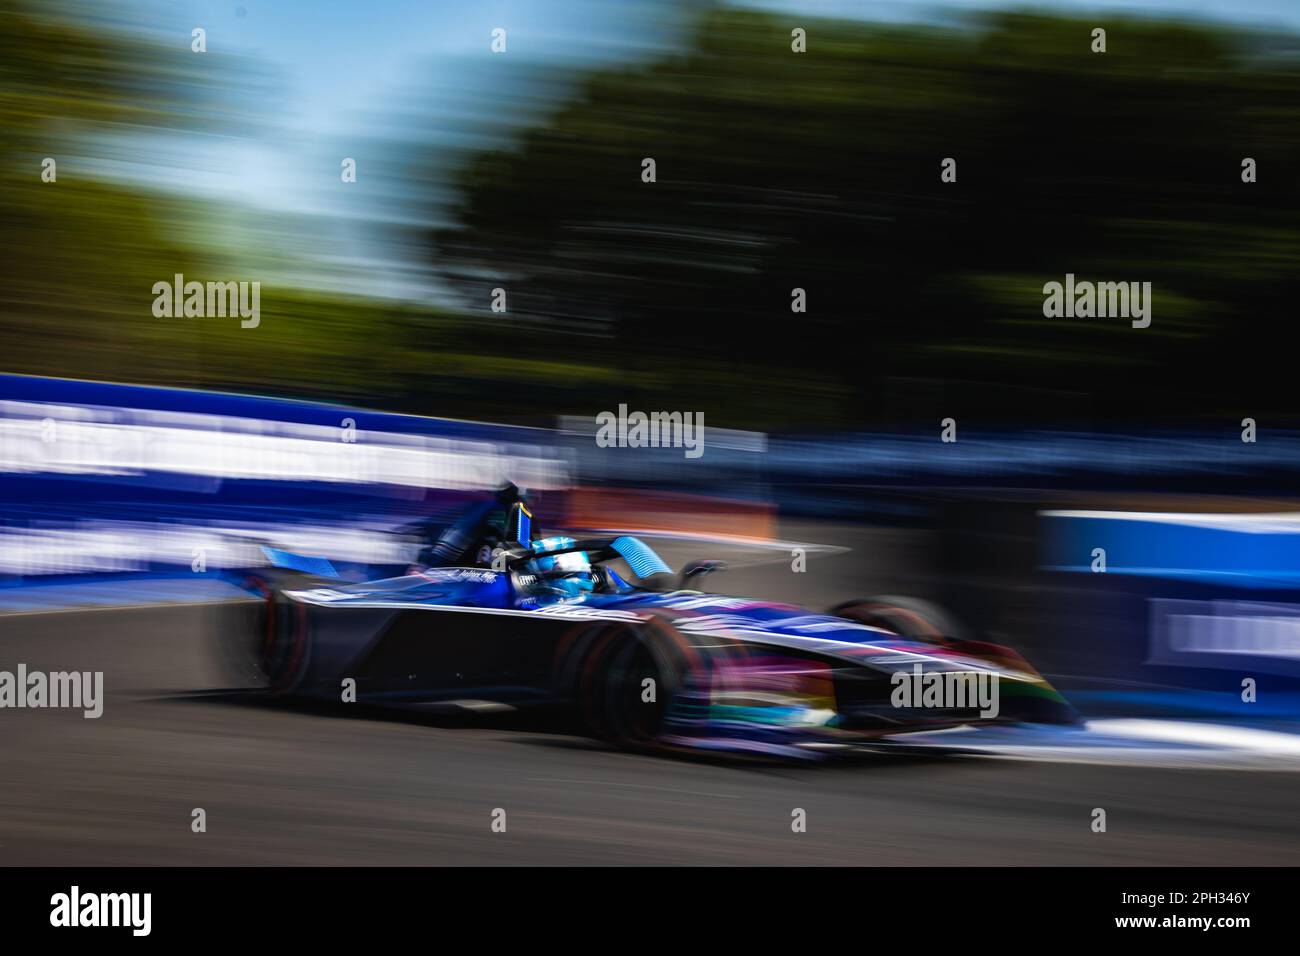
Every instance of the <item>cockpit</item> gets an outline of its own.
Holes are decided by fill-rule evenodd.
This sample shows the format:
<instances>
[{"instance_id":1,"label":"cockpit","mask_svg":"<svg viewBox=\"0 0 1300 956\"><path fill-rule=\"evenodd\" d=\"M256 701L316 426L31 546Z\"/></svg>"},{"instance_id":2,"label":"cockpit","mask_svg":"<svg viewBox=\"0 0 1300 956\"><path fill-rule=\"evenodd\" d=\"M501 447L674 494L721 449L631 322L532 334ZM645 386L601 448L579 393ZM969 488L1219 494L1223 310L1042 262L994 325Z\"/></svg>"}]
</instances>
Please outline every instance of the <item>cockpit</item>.
<instances>
[{"instance_id":1,"label":"cockpit","mask_svg":"<svg viewBox=\"0 0 1300 956\"><path fill-rule=\"evenodd\" d=\"M561 535L533 538L534 518L519 489L508 484L489 500L471 505L451 525L429 523L420 529L426 542L415 564L428 568L479 568L510 571L510 582L517 600L530 605L560 601L579 601L591 594L617 594L640 587L656 589L677 586L678 580L666 563L646 544L633 536L581 540ZM632 573L627 581L609 565L618 560Z\"/></svg>"},{"instance_id":2,"label":"cockpit","mask_svg":"<svg viewBox=\"0 0 1300 956\"><path fill-rule=\"evenodd\" d=\"M597 573L585 551L567 551L550 557L536 557L524 566L524 573L533 575L540 587L554 592L562 599L580 598L583 594L596 590L597 584ZM576 543L576 538L557 536L531 542L532 550L540 552L564 549Z\"/></svg>"},{"instance_id":3,"label":"cockpit","mask_svg":"<svg viewBox=\"0 0 1300 956\"><path fill-rule=\"evenodd\" d=\"M634 590L634 585L622 577L607 562L621 558L641 586L657 587L675 580L668 565L643 542L630 536L607 539L578 540L568 536L554 536L530 542L530 550L517 555L510 564L515 594L528 603L547 603L551 601L578 601L590 594L614 594Z\"/></svg>"}]
</instances>

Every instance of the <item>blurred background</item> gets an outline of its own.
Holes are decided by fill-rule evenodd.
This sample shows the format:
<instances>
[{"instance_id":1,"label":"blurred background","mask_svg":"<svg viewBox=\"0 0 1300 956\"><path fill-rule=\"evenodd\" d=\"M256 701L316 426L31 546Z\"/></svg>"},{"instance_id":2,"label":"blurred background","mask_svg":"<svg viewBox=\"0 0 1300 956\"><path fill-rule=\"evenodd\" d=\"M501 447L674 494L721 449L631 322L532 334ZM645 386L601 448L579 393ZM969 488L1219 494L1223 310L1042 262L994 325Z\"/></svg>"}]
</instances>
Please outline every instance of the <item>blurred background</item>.
<instances>
[{"instance_id":1,"label":"blurred background","mask_svg":"<svg viewBox=\"0 0 1300 956\"><path fill-rule=\"evenodd\" d=\"M183 638L205 628L197 604L229 598L218 577L266 543L363 562L404 561L412 545L396 531L509 479L537 492L543 526L647 531L673 561L723 555L733 566L717 588L817 607L872 593L910 593L942 603L980 634L1021 649L1090 719L1165 721L1085 754L1050 742L1038 752L1073 766L966 777L1004 811L945 805L936 783L949 771L912 768L870 798L877 817L909 832L919 805L945 817L947 833L880 848L882 862L1138 862L1294 862L1293 793L1277 776L1214 777L1213 768L1292 769L1300 758L1300 440L1291 331L1300 279L1300 8L1285 0L1056 3L1036 8L977 2L417 2L0 2L0 608L1 662L102 661L128 700L213 687ZM354 860L401 861L413 846L334 813L309 840L266 831L248 806L322 810L302 790L329 786L340 750L370 765L385 814L454 829L479 773L538 765L533 788L563 805L570 788L506 734L412 738L355 727L299 763L291 740L321 733L302 716L131 709L113 752L147 787L103 769L104 803L85 803L73 763L10 794L7 839L23 862L53 813L55 859L160 862L177 851L151 824L186 788L163 754L251 815L237 835L209 845L208 862L339 861L318 846L344 832ZM559 826L537 860L683 861L698 832L567 831ZM598 446L595 416L618 407L703 414L705 454ZM1150 328L1115 318L1044 318L1043 285L1065 277L1152 284ZM185 280L260 282L260 320L155 316L153 284ZM1120 848L1077 844L1052 822L1087 788L1131 795L1146 829ZM400 787L424 746L458 774L458 795L433 806ZM739 830L697 847L731 863L764 860L776 849ZM44 751L10 747L10 766L80 752L87 742L39 724ZM817 783L852 833L865 795L841 776ZM863 862L831 838L800 850L810 862ZM1003 812L1027 821L1017 846L988 845ZM729 782L715 767L674 770L699 790ZM489 860L497 850L451 841L445 859ZM95 835L121 823L118 806L142 807L118 844ZM573 779L607 773L584 755L563 755ZM641 773L622 764L605 783L641 787ZM782 806L785 782L750 782ZM1252 812L1229 820L1217 809L1234 799ZM812 555L806 574L793 572L794 548ZM943 158L957 160L956 182L940 181ZM225 736L238 753L194 744Z\"/></svg>"},{"instance_id":2,"label":"blurred background","mask_svg":"<svg viewBox=\"0 0 1300 956\"><path fill-rule=\"evenodd\" d=\"M945 416L1080 425L1292 415L1290 350L1263 346L1286 338L1297 288L1298 14L1289 2L1101 4L1007 11L982 4L838 3L741 5L662 2L419 3L3 2L3 313L6 371L327 398L396 411L500 419L593 414L615 389L634 407L701 408L717 426L784 428L925 425ZM227 322L153 319L151 285L178 272L192 278L261 280L263 325L253 334ZM1043 321L1042 285L1065 275L1153 283L1155 321L1139 335L1119 321ZM806 289L808 311L791 322L791 288ZM941 158L958 159L957 183L939 181ZM58 184L41 182L42 158L58 160ZM1094 27L1109 30L1107 53L1090 52ZM641 183L642 158L657 160L657 183ZM808 53L791 53L792 29L807 31ZM1242 158L1257 160L1258 182L1241 182ZM194 27L206 29L207 53L190 52ZM356 159L356 183L341 182L342 159ZM491 311L494 287L507 290L507 312ZM490 49L495 27L507 29L505 54Z\"/></svg>"}]
</instances>

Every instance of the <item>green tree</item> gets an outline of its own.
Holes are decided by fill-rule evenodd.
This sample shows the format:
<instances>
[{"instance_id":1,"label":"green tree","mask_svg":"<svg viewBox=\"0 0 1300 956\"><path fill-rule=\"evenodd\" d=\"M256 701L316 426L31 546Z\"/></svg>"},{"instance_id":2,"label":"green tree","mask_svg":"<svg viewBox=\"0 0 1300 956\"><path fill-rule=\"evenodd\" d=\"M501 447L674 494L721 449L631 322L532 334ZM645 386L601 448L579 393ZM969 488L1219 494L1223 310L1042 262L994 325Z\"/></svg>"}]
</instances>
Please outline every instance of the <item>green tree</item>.
<instances>
[{"instance_id":1,"label":"green tree","mask_svg":"<svg viewBox=\"0 0 1300 956\"><path fill-rule=\"evenodd\" d=\"M493 284L509 286L520 351L564 349L611 366L646 407L697 408L753 424L931 421L956 411L972 417L1106 419L1217 413L1220 404L1290 410L1281 356L1261 355L1259 345L1285 330L1277 307L1294 300L1300 228L1294 171L1300 151L1300 72L1264 38L1170 21L1107 18L1110 53L1090 53L1091 20L1000 14L966 29L902 28L725 9L704 17L687 50L644 67L595 71L567 105L506 148L484 152L464 167L453 224L432 234L435 264L466 294L482 302ZM1042 316L1042 285L1068 272L1086 279L1152 281L1156 294L1152 328L1134 331L1122 320L1050 320ZM1255 156L1269 175L1249 187L1239 179L1241 157ZM809 31L808 53L792 53L789 29L796 23ZM940 160L958 159L957 183L940 182ZM791 288L806 289L808 313L791 314ZM641 182L642 158L655 158L658 182Z\"/></svg>"}]
</instances>

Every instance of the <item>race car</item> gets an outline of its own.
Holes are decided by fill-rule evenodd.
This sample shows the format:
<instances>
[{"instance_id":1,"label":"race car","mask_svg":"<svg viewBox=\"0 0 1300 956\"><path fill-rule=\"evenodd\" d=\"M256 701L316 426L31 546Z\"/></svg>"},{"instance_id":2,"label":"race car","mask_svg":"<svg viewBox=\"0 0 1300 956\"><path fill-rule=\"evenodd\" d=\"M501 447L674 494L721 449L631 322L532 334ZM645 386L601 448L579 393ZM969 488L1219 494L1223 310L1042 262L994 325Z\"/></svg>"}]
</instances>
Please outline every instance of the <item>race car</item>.
<instances>
[{"instance_id":1,"label":"race car","mask_svg":"<svg viewBox=\"0 0 1300 956\"><path fill-rule=\"evenodd\" d=\"M349 583L328 559L265 549L272 566L242 574L240 584L261 597L256 624L257 668L272 693L410 708L515 709L542 705L569 709L592 735L628 748L695 748L806 756L844 747L897 740L908 733L995 722L1073 723L1078 719L1071 706L1018 653L1006 647L967 639L945 614L923 602L900 598L854 599L821 614L783 603L706 593L700 586L723 563L697 560L676 573L647 543L630 534L587 539L565 534L533 535L533 512L514 486L469 507L449 526L429 525L417 564L396 575ZM995 687L993 708L975 689Z\"/></svg>"}]
</instances>

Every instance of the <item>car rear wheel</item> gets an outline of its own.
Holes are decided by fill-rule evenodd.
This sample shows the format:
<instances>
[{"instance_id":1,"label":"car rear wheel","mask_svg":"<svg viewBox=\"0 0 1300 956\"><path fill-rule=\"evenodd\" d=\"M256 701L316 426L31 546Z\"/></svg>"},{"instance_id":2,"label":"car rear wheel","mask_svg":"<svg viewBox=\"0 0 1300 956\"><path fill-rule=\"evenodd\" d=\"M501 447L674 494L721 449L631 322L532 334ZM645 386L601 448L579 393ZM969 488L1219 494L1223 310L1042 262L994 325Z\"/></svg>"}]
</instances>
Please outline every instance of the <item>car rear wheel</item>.
<instances>
[{"instance_id":1,"label":"car rear wheel","mask_svg":"<svg viewBox=\"0 0 1300 956\"><path fill-rule=\"evenodd\" d=\"M261 569L250 574L244 585L246 589L261 596L261 602L253 611L253 653L257 669L267 683L267 689L274 693L289 693L294 689L306 668L310 647L310 636L306 627L304 607L284 597L283 592L323 585L337 585L338 581L280 569Z\"/></svg>"}]
</instances>

